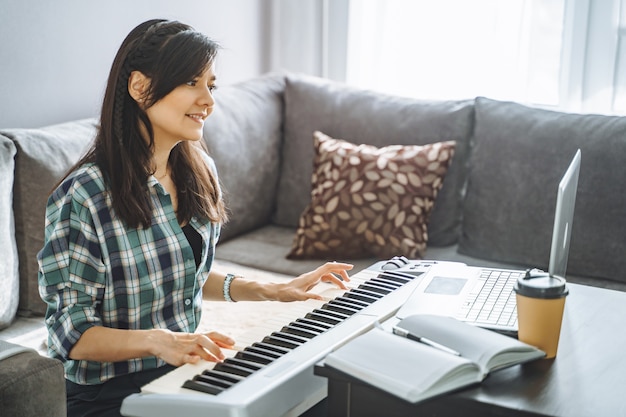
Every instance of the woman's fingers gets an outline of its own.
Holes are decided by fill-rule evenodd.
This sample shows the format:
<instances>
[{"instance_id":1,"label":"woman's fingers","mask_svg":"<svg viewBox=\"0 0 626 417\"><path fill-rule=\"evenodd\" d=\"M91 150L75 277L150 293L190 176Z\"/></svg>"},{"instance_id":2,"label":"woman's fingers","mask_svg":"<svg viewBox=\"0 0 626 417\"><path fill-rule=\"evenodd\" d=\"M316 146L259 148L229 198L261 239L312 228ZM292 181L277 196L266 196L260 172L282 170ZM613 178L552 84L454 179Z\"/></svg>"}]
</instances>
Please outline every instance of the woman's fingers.
<instances>
[{"instance_id":1,"label":"woman's fingers","mask_svg":"<svg viewBox=\"0 0 626 417\"><path fill-rule=\"evenodd\" d=\"M213 332L206 333L206 336L210 338L214 343L221 347L226 348L231 348L235 345L235 341L231 338L223 334L218 332L212 331Z\"/></svg>"},{"instance_id":2,"label":"woman's fingers","mask_svg":"<svg viewBox=\"0 0 626 417\"><path fill-rule=\"evenodd\" d=\"M336 285L342 289L347 289L344 283L351 281L347 272L353 268L352 264L333 262L328 262L317 269L323 273L325 269L328 271L321 276L320 280L324 282L330 282Z\"/></svg>"},{"instance_id":3,"label":"woman's fingers","mask_svg":"<svg viewBox=\"0 0 626 417\"><path fill-rule=\"evenodd\" d=\"M319 267L318 270L322 269L326 269L328 272L332 272L339 273L345 278L349 281L349 278L346 271L351 270L354 266L351 264L338 262L332 261L334 262L328 262Z\"/></svg>"},{"instance_id":4,"label":"woman's fingers","mask_svg":"<svg viewBox=\"0 0 626 417\"><path fill-rule=\"evenodd\" d=\"M199 352L199 356L206 360L213 361L221 361L225 359L225 356L218 345L206 334L196 334L197 342L197 348L196 352ZM220 335L216 331L209 334Z\"/></svg>"},{"instance_id":5,"label":"woman's fingers","mask_svg":"<svg viewBox=\"0 0 626 417\"><path fill-rule=\"evenodd\" d=\"M224 360L226 357L220 348L232 348L236 342L233 339L223 334L214 331L203 334L191 333L181 333L163 329L157 330L156 331L160 339L155 342L159 349L155 351L155 355L172 365L179 366L185 363L196 363L201 359L214 362Z\"/></svg>"},{"instance_id":6,"label":"woman's fingers","mask_svg":"<svg viewBox=\"0 0 626 417\"><path fill-rule=\"evenodd\" d=\"M322 275L321 281L324 282L335 284L337 286L342 289L347 289L346 285L345 285L344 281L348 281L349 279L347 280L342 277L342 279L339 279L335 274L331 273L330 273L323 276Z\"/></svg>"},{"instance_id":7,"label":"woman's fingers","mask_svg":"<svg viewBox=\"0 0 626 417\"><path fill-rule=\"evenodd\" d=\"M226 358L220 348L232 348L236 342L233 339L219 332L212 331L204 334L193 334L195 345L192 352L186 355L183 359L185 363L196 363L201 359L214 362L223 360Z\"/></svg>"},{"instance_id":8,"label":"woman's fingers","mask_svg":"<svg viewBox=\"0 0 626 417\"><path fill-rule=\"evenodd\" d=\"M309 299L324 299L320 295L310 292L313 288L321 282L329 282L334 284L341 289L347 289L344 283L350 281L347 271L352 269L353 265L345 263L332 262L328 262L312 271L301 275L285 283L277 284L275 294L271 299L278 301L288 302L295 301L303 301Z\"/></svg>"}]
</instances>

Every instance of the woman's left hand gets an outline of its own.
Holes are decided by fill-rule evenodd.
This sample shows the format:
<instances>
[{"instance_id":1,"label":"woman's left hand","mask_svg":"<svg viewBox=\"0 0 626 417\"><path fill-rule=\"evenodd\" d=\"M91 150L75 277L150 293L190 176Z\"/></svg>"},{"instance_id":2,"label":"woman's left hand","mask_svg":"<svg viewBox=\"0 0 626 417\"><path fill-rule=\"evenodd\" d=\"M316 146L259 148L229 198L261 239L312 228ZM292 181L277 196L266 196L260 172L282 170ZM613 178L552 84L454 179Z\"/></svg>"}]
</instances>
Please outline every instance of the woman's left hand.
<instances>
[{"instance_id":1,"label":"woman's left hand","mask_svg":"<svg viewBox=\"0 0 626 417\"><path fill-rule=\"evenodd\" d=\"M313 271L303 274L286 283L277 284L277 291L274 299L278 301L288 302L293 301L301 301L309 299L323 299L320 295L308 292L321 282L327 282L332 283L342 289L347 289L344 283L350 281L347 271L352 269L353 265L345 263L332 262L328 262Z\"/></svg>"}]
</instances>

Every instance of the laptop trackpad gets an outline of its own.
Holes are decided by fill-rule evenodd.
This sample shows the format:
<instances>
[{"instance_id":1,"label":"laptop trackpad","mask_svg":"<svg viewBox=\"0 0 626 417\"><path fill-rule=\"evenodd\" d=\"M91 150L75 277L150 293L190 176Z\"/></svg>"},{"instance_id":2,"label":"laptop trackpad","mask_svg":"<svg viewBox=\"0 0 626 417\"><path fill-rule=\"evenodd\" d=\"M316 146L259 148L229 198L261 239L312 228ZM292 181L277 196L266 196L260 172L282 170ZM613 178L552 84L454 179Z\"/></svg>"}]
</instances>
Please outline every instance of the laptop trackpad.
<instances>
[{"instance_id":1,"label":"laptop trackpad","mask_svg":"<svg viewBox=\"0 0 626 417\"><path fill-rule=\"evenodd\" d=\"M438 276L433 278L426 288L424 292L428 293L444 295L458 295L462 290L464 286L468 279L459 278L443 277Z\"/></svg>"}]
</instances>

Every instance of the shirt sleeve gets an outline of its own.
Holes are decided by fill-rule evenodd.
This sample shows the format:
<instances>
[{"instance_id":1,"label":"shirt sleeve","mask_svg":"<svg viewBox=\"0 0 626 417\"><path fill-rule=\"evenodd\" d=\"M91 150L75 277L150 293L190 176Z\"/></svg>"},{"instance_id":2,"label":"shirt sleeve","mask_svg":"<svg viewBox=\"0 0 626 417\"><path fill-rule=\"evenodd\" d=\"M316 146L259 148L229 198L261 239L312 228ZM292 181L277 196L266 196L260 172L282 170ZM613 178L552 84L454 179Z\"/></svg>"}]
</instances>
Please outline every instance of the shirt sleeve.
<instances>
[{"instance_id":1,"label":"shirt sleeve","mask_svg":"<svg viewBox=\"0 0 626 417\"><path fill-rule=\"evenodd\" d=\"M77 181L69 180L55 191L48 201L46 212L46 223L44 245L38 255L39 269L39 288L42 299L47 303L46 322L49 334L49 351L52 356L64 360L69 359L69 353L82 334L91 327L101 324L98 308L103 298L105 285L105 269L103 265L100 246L90 208L90 198L86 188Z\"/></svg>"}]
</instances>

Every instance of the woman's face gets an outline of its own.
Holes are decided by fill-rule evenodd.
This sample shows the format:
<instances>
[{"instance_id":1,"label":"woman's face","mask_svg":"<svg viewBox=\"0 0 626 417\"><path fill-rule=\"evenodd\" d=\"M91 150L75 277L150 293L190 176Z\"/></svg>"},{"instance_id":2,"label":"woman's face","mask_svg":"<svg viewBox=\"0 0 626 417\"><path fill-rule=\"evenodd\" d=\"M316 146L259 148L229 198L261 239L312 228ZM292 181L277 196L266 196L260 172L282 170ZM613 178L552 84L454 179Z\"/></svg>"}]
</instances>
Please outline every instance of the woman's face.
<instances>
[{"instance_id":1,"label":"woman's face","mask_svg":"<svg viewBox=\"0 0 626 417\"><path fill-rule=\"evenodd\" d=\"M184 140L198 140L202 138L204 121L212 112L215 102L213 98L213 92L215 88L216 77L214 73L214 67L210 66L205 72L198 77L184 84L177 87L164 97L146 110L147 115L153 127L155 144L173 146L177 143Z\"/></svg>"}]
</instances>

